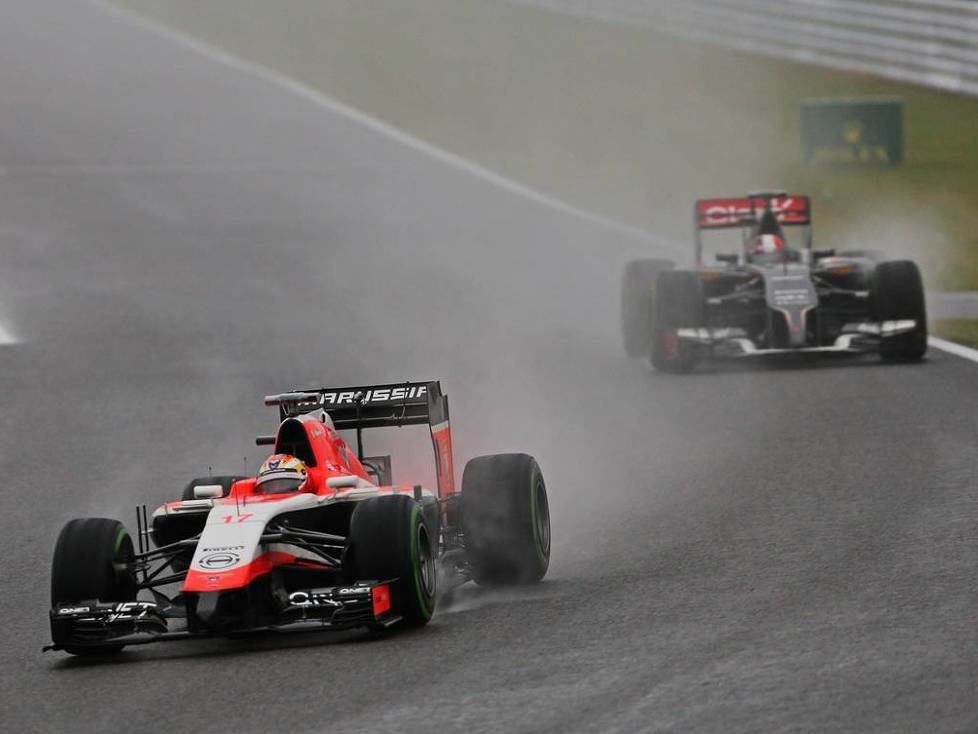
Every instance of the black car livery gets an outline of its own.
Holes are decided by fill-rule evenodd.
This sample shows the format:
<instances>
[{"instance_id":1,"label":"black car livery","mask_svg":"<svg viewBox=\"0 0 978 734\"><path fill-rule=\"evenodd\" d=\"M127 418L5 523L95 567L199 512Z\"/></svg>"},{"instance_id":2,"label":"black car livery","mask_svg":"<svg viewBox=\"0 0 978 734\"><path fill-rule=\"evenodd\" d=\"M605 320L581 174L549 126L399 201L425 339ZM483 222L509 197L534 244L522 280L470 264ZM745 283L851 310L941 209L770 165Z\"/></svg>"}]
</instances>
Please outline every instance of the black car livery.
<instances>
[{"instance_id":1,"label":"black car livery","mask_svg":"<svg viewBox=\"0 0 978 734\"><path fill-rule=\"evenodd\" d=\"M631 357L647 353L658 371L687 372L706 357L743 357L797 353L877 353L885 359L910 361L922 359L927 347L927 327L922 280L915 262L886 259L879 251L814 249L811 240L811 207L809 197L762 191L737 199L705 199L697 201L694 212L696 239L694 268L677 270L672 262L661 260L630 261L625 270L622 294L622 327L626 351ZM742 244L739 252L715 254L716 263L704 262L702 239L703 229L742 228ZM803 227L803 246L789 247L784 227Z\"/></svg>"}]
</instances>

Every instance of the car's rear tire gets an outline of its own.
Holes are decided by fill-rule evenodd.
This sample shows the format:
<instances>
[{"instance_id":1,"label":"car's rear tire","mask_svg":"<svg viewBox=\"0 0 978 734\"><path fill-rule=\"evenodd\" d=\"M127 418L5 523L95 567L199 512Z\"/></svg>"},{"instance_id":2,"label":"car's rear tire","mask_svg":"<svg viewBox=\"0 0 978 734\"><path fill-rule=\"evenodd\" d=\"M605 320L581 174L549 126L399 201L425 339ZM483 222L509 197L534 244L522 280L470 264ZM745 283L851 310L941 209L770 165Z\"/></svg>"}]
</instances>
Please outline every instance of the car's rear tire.
<instances>
[{"instance_id":1,"label":"car's rear tire","mask_svg":"<svg viewBox=\"0 0 978 734\"><path fill-rule=\"evenodd\" d=\"M470 571L474 581L481 585L500 585L534 583L543 579L549 566L551 537L549 507L543 475L535 459L527 454L499 454L474 458L466 464L462 477L461 524Z\"/></svg>"},{"instance_id":2,"label":"car's rear tire","mask_svg":"<svg viewBox=\"0 0 978 734\"><path fill-rule=\"evenodd\" d=\"M358 503L351 517L347 553L348 569L355 580L384 580L398 578L391 588L392 606L408 626L422 626L428 623L435 609L437 530L428 528L422 504L407 495L396 494L367 499Z\"/></svg>"},{"instance_id":3,"label":"car's rear tire","mask_svg":"<svg viewBox=\"0 0 978 734\"><path fill-rule=\"evenodd\" d=\"M651 344L654 292L657 277L660 272L674 268L674 262L660 259L643 259L627 262L622 278L621 301L621 326L624 349L628 357L639 357L647 354Z\"/></svg>"},{"instance_id":4,"label":"car's rear tire","mask_svg":"<svg viewBox=\"0 0 978 734\"><path fill-rule=\"evenodd\" d=\"M913 331L881 340L880 357L887 361L919 361L926 353L928 335L924 289L920 271L914 262L906 260L897 260L879 263L873 273L871 284L871 295L874 320L880 323L903 320L914 320L917 325Z\"/></svg>"},{"instance_id":5,"label":"car's rear tire","mask_svg":"<svg viewBox=\"0 0 978 734\"><path fill-rule=\"evenodd\" d=\"M690 271L674 270L659 273L655 289L655 300L651 350L651 361L656 370L669 373L683 373L691 371L699 360L700 355L698 345L679 339L678 330L685 328L701 328L704 323L703 318L702 287L697 273Z\"/></svg>"},{"instance_id":6,"label":"car's rear tire","mask_svg":"<svg viewBox=\"0 0 978 734\"><path fill-rule=\"evenodd\" d=\"M220 485L222 488L222 497L228 496L232 486L235 482L245 478L237 475L216 475L218 476L199 477L192 480L185 486L181 495L181 501L194 500L194 487L204 485Z\"/></svg>"},{"instance_id":7,"label":"car's rear tire","mask_svg":"<svg viewBox=\"0 0 978 734\"><path fill-rule=\"evenodd\" d=\"M132 540L123 524L113 519L101 518L74 519L65 525L56 541L51 574L51 607L88 601L115 602L135 601L137 593L136 578L131 565L135 555ZM63 646L67 652L77 655L107 654L120 651L124 645L112 644L93 646L72 645L70 636L66 636L66 630L52 623L52 636L54 644Z\"/></svg>"}]
</instances>

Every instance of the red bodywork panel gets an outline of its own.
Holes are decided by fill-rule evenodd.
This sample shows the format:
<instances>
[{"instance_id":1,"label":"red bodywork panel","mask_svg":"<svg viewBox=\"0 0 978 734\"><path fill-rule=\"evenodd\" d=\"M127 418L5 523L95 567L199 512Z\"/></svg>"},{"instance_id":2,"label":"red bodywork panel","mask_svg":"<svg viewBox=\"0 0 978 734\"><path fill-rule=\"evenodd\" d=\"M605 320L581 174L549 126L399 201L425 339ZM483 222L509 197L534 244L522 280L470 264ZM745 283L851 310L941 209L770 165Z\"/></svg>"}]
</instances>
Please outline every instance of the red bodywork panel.
<instances>
[{"instance_id":1,"label":"red bodywork panel","mask_svg":"<svg viewBox=\"0 0 978 734\"><path fill-rule=\"evenodd\" d=\"M294 555L302 551L287 547L262 548L254 557L232 561L232 557L244 555L246 548L254 548L264 525L263 518L277 514L268 505L284 503L294 507L296 498L309 494L329 497L341 502L348 493L352 502L363 498L365 489L382 494L402 493L414 494L414 487L409 485L377 487L353 451L334 428L310 413L285 419L280 426L276 437L274 453L290 453L307 463L308 480L300 492L280 494L259 494L255 492L256 478L252 477L234 482L227 497L214 500L201 542L207 537L214 548L199 550L184 580L183 591L193 593L221 591L243 588L281 565L328 569L320 559ZM447 420L431 426L431 435L434 446L439 489L442 495L455 492L453 458L450 426ZM359 486L328 487L329 478L352 476L361 479ZM171 502L164 506L163 512L180 512L184 502ZM390 599L374 597L375 608L382 608ZM212 554L198 565L196 558L210 550ZM299 503L308 509L308 503Z\"/></svg>"},{"instance_id":2,"label":"red bodywork panel","mask_svg":"<svg viewBox=\"0 0 978 734\"><path fill-rule=\"evenodd\" d=\"M314 465L307 461L308 479L305 490L317 494L332 494L335 492L327 486L327 480L332 477L353 475L372 483L373 481L360 462L356 455L335 430L311 416L304 415L288 420L302 424L311 451L315 459ZM240 498L254 495L256 479L251 478L234 483L228 496ZM290 453L278 444L275 453Z\"/></svg>"},{"instance_id":3,"label":"red bodywork panel","mask_svg":"<svg viewBox=\"0 0 978 734\"><path fill-rule=\"evenodd\" d=\"M357 488L330 488L327 483L329 478L355 476L373 485L372 480L355 454L335 430L312 416L304 415L286 420L280 427L275 452L283 453L283 428L288 432L288 445L294 447L299 444L301 457L307 463L308 479L301 492L319 495L340 496ZM252 561L227 569L214 569L206 571L190 567L182 587L185 592L206 592L242 588L279 565L308 565L313 569L323 565L277 550L272 550L257 555ZM256 478L252 477L235 482L226 498L216 501L215 506L226 506L228 526L234 525L239 519L249 519L248 509L294 497L297 493L264 495L255 492ZM391 488L381 488L380 492L412 491L412 488ZM183 504L177 502L167 504L167 509ZM307 445L301 446L303 435Z\"/></svg>"},{"instance_id":4,"label":"red bodywork panel","mask_svg":"<svg viewBox=\"0 0 978 734\"><path fill-rule=\"evenodd\" d=\"M274 551L262 554L249 563L228 571L218 572L203 572L193 569L189 569L182 588L183 592L204 592L243 588L259 577L269 573L275 566L294 563L296 558L291 554Z\"/></svg>"},{"instance_id":5,"label":"red bodywork panel","mask_svg":"<svg viewBox=\"0 0 978 734\"><path fill-rule=\"evenodd\" d=\"M430 430L435 452L438 491L441 497L456 493L451 432L449 423L446 421L441 424L431 425Z\"/></svg>"},{"instance_id":6,"label":"red bodywork panel","mask_svg":"<svg viewBox=\"0 0 978 734\"><path fill-rule=\"evenodd\" d=\"M215 500L206 527L217 529L205 532L206 537L224 536L215 549L218 559L211 559L212 566L191 566L184 580L183 591L201 593L242 588L281 565L326 568L322 562L314 558L297 557L286 548L270 548L243 562L227 567L231 557L245 552L245 546L252 547L264 526L262 516L269 516L269 504L293 503L295 498L307 494L331 497L341 502L348 493L352 498L362 497L365 488L384 494L400 493L414 494L413 486L395 486L377 487L355 454L335 430L312 415L307 414L288 419L280 425L274 453L292 453L307 463L308 479L301 492L278 494L259 494L255 492L256 478L243 479L233 484L227 497ZM447 422L431 428L436 453L439 483L444 490L455 491L450 428ZM351 476L364 480L359 486L331 488L327 485L330 478ZM166 511L179 510L183 502L166 504ZM236 528L240 528L241 541L235 539ZM374 599L375 606L384 604L383 599ZM214 509L219 513L215 524ZM262 522L258 529L252 522Z\"/></svg>"}]
</instances>

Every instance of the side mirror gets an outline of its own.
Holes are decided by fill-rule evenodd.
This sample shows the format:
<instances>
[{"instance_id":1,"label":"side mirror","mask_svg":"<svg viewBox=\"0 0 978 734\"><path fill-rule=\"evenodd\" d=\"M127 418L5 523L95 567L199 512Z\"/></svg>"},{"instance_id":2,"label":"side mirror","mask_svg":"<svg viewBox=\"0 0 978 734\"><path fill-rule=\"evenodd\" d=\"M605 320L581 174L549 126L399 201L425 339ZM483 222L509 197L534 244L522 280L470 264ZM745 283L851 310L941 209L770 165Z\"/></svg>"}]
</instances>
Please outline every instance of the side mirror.
<instances>
[{"instance_id":1,"label":"side mirror","mask_svg":"<svg viewBox=\"0 0 978 734\"><path fill-rule=\"evenodd\" d=\"M813 256L816 260L819 259L833 257L836 255L836 251L833 247L833 249L817 249L813 250Z\"/></svg>"},{"instance_id":2,"label":"side mirror","mask_svg":"<svg viewBox=\"0 0 978 734\"><path fill-rule=\"evenodd\" d=\"M715 257L717 261L730 264L737 264L739 261L739 256L734 253L717 253Z\"/></svg>"},{"instance_id":3,"label":"side mirror","mask_svg":"<svg viewBox=\"0 0 978 734\"><path fill-rule=\"evenodd\" d=\"M371 475L379 486L386 486L392 484L391 456L381 456L365 457L360 461L366 471Z\"/></svg>"},{"instance_id":4,"label":"side mirror","mask_svg":"<svg viewBox=\"0 0 978 734\"><path fill-rule=\"evenodd\" d=\"M196 485L193 489L193 494L196 499L215 499L223 497L223 487L219 484L213 485Z\"/></svg>"}]
</instances>

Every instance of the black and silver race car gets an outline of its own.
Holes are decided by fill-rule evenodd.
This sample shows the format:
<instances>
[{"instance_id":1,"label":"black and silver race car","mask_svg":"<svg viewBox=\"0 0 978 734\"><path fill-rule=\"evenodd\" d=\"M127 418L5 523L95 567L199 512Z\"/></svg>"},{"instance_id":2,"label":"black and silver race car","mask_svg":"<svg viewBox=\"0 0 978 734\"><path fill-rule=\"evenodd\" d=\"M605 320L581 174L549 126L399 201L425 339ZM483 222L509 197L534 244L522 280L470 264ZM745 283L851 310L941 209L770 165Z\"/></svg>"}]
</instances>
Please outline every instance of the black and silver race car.
<instances>
[{"instance_id":1,"label":"black and silver race car","mask_svg":"<svg viewBox=\"0 0 978 734\"><path fill-rule=\"evenodd\" d=\"M812 249L811 206L808 196L790 196L784 192L755 192L744 198L699 199L694 207L696 265L691 269L677 269L672 261L647 259L629 262L624 272L622 294L622 329L626 353L630 356L650 354L653 367L664 372L687 372L704 358L745 357L799 353L877 353L886 361L918 361L927 350L927 327L923 284L917 264L908 260L888 260L877 250ZM702 229L742 228L741 251L715 254L715 264L704 262ZM802 242L793 248L786 237L785 227L802 227Z\"/></svg>"}]
</instances>

